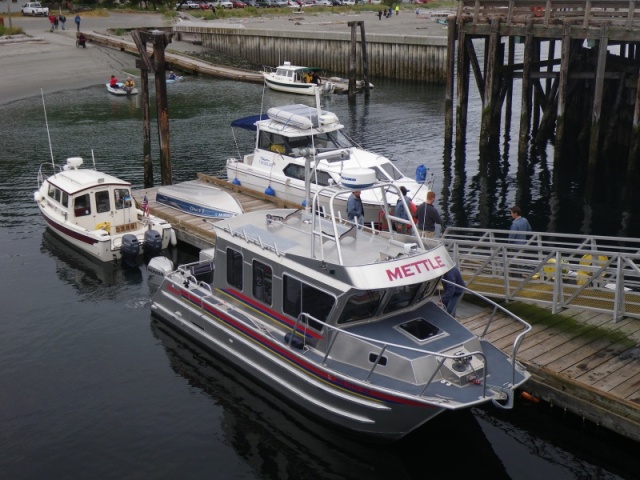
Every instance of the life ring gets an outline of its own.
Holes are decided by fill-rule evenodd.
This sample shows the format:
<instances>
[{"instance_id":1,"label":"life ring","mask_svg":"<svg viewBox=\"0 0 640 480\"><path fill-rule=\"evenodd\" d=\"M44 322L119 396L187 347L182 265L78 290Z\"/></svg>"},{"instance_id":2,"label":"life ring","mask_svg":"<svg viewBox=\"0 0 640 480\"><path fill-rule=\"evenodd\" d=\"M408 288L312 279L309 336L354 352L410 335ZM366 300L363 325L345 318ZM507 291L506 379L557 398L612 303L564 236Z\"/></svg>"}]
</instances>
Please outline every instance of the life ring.
<instances>
[{"instance_id":1,"label":"life ring","mask_svg":"<svg viewBox=\"0 0 640 480\"><path fill-rule=\"evenodd\" d=\"M591 254L586 254L580 259L579 265L586 267L601 267L608 262L608 257L601 255L597 257L597 261ZM593 274L591 270L579 270L577 273L577 285L584 285L590 278Z\"/></svg>"},{"instance_id":2,"label":"life ring","mask_svg":"<svg viewBox=\"0 0 640 480\"><path fill-rule=\"evenodd\" d=\"M546 277L553 279L555 278L556 270L556 261L554 257L548 260L543 268L543 271ZM566 260L561 260L561 272L564 274L568 273L568 269L563 265L566 265Z\"/></svg>"}]
</instances>

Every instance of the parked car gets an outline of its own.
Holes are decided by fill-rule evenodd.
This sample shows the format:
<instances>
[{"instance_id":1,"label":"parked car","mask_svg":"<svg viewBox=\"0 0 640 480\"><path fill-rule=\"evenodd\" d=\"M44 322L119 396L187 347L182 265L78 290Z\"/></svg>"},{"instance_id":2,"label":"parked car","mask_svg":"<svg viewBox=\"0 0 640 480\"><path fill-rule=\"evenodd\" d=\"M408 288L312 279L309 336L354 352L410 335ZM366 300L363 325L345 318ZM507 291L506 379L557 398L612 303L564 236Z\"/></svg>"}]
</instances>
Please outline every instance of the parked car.
<instances>
[{"instance_id":1,"label":"parked car","mask_svg":"<svg viewBox=\"0 0 640 480\"><path fill-rule=\"evenodd\" d=\"M175 9L181 9L185 10L186 9L200 9L200 4L195 2L191 0L187 0L182 3L178 3L178 4Z\"/></svg>"},{"instance_id":2,"label":"parked car","mask_svg":"<svg viewBox=\"0 0 640 480\"><path fill-rule=\"evenodd\" d=\"M276 7L281 8L285 8L289 6L289 4L288 0L272 0L275 4Z\"/></svg>"},{"instance_id":3,"label":"parked car","mask_svg":"<svg viewBox=\"0 0 640 480\"><path fill-rule=\"evenodd\" d=\"M247 6L243 1L239 0L231 0L231 1L233 8L244 8Z\"/></svg>"},{"instance_id":4,"label":"parked car","mask_svg":"<svg viewBox=\"0 0 640 480\"><path fill-rule=\"evenodd\" d=\"M252 7L257 8L258 6L257 1L255 0L244 0L245 5L248 7Z\"/></svg>"},{"instance_id":5,"label":"parked car","mask_svg":"<svg viewBox=\"0 0 640 480\"><path fill-rule=\"evenodd\" d=\"M276 7L276 4L271 0L257 0L257 3L258 7L263 8L272 8Z\"/></svg>"},{"instance_id":6,"label":"parked car","mask_svg":"<svg viewBox=\"0 0 640 480\"><path fill-rule=\"evenodd\" d=\"M46 16L50 13L48 7L42 7L41 3L35 2L27 3L22 6L21 11L23 16L29 15L34 16L43 15L41 16Z\"/></svg>"},{"instance_id":7,"label":"parked car","mask_svg":"<svg viewBox=\"0 0 640 480\"><path fill-rule=\"evenodd\" d=\"M318 6L330 6L332 5L330 0L315 0L315 5Z\"/></svg>"}]
</instances>

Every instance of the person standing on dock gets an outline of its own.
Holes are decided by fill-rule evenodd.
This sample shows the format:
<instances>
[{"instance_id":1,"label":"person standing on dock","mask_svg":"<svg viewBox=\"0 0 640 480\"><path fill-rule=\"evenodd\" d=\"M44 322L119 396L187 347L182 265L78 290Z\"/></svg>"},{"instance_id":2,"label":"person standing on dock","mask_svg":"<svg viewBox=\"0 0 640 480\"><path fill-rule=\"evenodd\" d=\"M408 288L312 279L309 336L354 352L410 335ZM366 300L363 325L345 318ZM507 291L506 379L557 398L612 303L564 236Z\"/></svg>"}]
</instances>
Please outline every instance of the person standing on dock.
<instances>
[{"instance_id":1,"label":"person standing on dock","mask_svg":"<svg viewBox=\"0 0 640 480\"><path fill-rule=\"evenodd\" d=\"M76 15L75 19L75 23L77 27L77 32L81 31L80 30L80 26L81 18L79 15Z\"/></svg>"},{"instance_id":2,"label":"person standing on dock","mask_svg":"<svg viewBox=\"0 0 640 480\"><path fill-rule=\"evenodd\" d=\"M517 233L520 232L529 232L532 230L530 225L527 219L520 214L522 214L521 210L518 206L514 206L510 208L513 221L510 230L509 239L514 243L525 244L528 237L528 235L524 233Z\"/></svg>"},{"instance_id":3,"label":"person standing on dock","mask_svg":"<svg viewBox=\"0 0 640 480\"><path fill-rule=\"evenodd\" d=\"M61 28L61 30L65 30L66 16L61 13L60 14L58 17L58 20L60 24Z\"/></svg>"},{"instance_id":4,"label":"person standing on dock","mask_svg":"<svg viewBox=\"0 0 640 480\"><path fill-rule=\"evenodd\" d=\"M430 190L427 194L426 201L418 206L416 214L417 220L417 228L422 231L423 238L435 238L435 225L438 224L442 226L443 222L439 213L433 204L436 196L434 191Z\"/></svg>"},{"instance_id":5,"label":"person standing on dock","mask_svg":"<svg viewBox=\"0 0 640 480\"><path fill-rule=\"evenodd\" d=\"M379 10L377 14L377 15L379 19L380 20L381 20L382 14L382 10Z\"/></svg>"},{"instance_id":6,"label":"person standing on dock","mask_svg":"<svg viewBox=\"0 0 640 480\"><path fill-rule=\"evenodd\" d=\"M443 291L441 296L441 300L447 312L453 317L455 317L456 310L461 298L464 293L464 289L460 287L465 287L466 285L462 277L460 270L455 266L443 275L442 279Z\"/></svg>"}]
</instances>

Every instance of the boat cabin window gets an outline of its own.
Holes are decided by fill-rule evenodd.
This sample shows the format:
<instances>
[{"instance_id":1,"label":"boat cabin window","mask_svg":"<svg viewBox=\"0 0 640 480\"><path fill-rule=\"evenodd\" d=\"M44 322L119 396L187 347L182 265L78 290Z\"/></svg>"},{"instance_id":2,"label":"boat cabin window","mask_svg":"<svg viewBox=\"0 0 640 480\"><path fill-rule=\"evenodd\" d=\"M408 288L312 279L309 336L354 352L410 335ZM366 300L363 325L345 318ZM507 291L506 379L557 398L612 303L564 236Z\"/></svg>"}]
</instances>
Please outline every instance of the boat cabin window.
<instances>
[{"instance_id":1,"label":"boat cabin window","mask_svg":"<svg viewBox=\"0 0 640 480\"><path fill-rule=\"evenodd\" d=\"M296 318L303 312L318 320L325 322L335 303L335 298L331 295L316 288L287 275L283 275L283 281L284 289L283 293L284 297L283 300L284 312L292 317ZM322 330L322 325L310 319L309 326L317 330Z\"/></svg>"},{"instance_id":2,"label":"boat cabin window","mask_svg":"<svg viewBox=\"0 0 640 480\"><path fill-rule=\"evenodd\" d=\"M130 193L128 189L115 189L114 192L115 204L115 208L119 210L121 209L128 208L132 207L132 201Z\"/></svg>"},{"instance_id":3,"label":"boat cabin window","mask_svg":"<svg viewBox=\"0 0 640 480\"><path fill-rule=\"evenodd\" d=\"M347 149L356 146L349 138L338 130L336 131L318 134L314 136L314 147L320 149L327 149L323 151L329 151L337 149Z\"/></svg>"},{"instance_id":4,"label":"boat cabin window","mask_svg":"<svg viewBox=\"0 0 640 480\"><path fill-rule=\"evenodd\" d=\"M375 314L380 304L383 294L382 290L368 290L363 292L359 292L350 296L337 322L338 324L342 324L356 321L371 317Z\"/></svg>"},{"instance_id":5,"label":"boat cabin window","mask_svg":"<svg viewBox=\"0 0 640 480\"><path fill-rule=\"evenodd\" d=\"M414 284L388 289L389 298L385 307L383 313L389 313L406 307L412 304L422 284L418 283L419 284Z\"/></svg>"},{"instance_id":6,"label":"boat cabin window","mask_svg":"<svg viewBox=\"0 0 640 480\"><path fill-rule=\"evenodd\" d=\"M101 191L95 193L96 209L98 213L104 213L110 211L110 204L109 191Z\"/></svg>"},{"instance_id":7,"label":"boat cabin window","mask_svg":"<svg viewBox=\"0 0 640 480\"><path fill-rule=\"evenodd\" d=\"M290 164L283 169L283 173L288 177L296 179L303 181L305 180L305 167L300 165L294 164ZM313 170L311 172L311 183L316 184L322 186L328 186L333 183L332 178L328 172Z\"/></svg>"},{"instance_id":8,"label":"boat cabin window","mask_svg":"<svg viewBox=\"0 0 640 480\"><path fill-rule=\"evenodd\" d=\"M58 202L60 202L62 193L59 189L54 186L50 184L49 187L48 192L48 196L52 199Z\"/></svg>"},{"instance_id":9,"label":"boat cabin window","mask_svg":"<svg viewBox=\"0 0 640 480\"><path fill-rule=\"evenodd\" d=\"M428 297L432 296L439 282L439 279L435 279L426 283L425 287L420 296L420 300L422 300Z\"/></svg>"},{"instance_id":10,"label":"boat cabin window","mask_svg":"<svg viewBox=\"0 0 640 480\"><path fill-rule=\"evenodd\" d=\"M268 305L272 305L272 271L271 267L258 261L253 261L253 294L254 298Z\"/></svg>"},{"instance_id":11,"label":"boat cabin window","mask_svg":"<svg viewBox=\"0 0 640 480\"><path fill-rule=\"evenodd\" d=\"M91 206L89 193L75 198L74 203L74 213L76 217L85 216L91 214Z\"/></svg>"},{"instance_id":12,"label":"boat cabin window","mask_svg":"<svg viewBox=\"0 0 640 480\"><path fill-rule=\"evenodd\" d=\"M68 199L69 199L68 195L66 192L62 192L62 195L61 202L64 207L68 207L69 205Z\"/></svg>"},{"instance_id":13,"label":"boat cabin window","mask_svg":"<svg viewBox=\"0 0 640 480\"><path fill-rule=\"evenodd\" d=\"M232 286L240 290L243 288L243 261L242 254L235 250L228 248L227 251L227 283Z\"/></svg>"}]
</instances>

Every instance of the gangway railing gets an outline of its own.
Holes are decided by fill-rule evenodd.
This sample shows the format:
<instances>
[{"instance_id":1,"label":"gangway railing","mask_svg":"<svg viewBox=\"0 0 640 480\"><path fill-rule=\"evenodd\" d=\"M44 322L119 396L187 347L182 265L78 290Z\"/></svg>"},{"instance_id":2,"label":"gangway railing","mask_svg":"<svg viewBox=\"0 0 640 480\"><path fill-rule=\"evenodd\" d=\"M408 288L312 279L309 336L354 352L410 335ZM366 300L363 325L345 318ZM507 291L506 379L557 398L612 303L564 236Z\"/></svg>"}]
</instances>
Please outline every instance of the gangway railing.
<instances>
[{"instance_id":1,"label":"gangway railing","mask_svg":"<svg viewBox=\"0 0 640 480\"><path fill-rule=\"evenodd\" d=\"M572 307L612 314L615 322L624 317L640 318L640 239L536 232L517 232L525 237L520 244L509 238L510 231L449 227L444 231L441 239L458 265L469 287L487 296L511 301L522 300L550 306L553 314Z\"/></svg>"}]
</instances>

